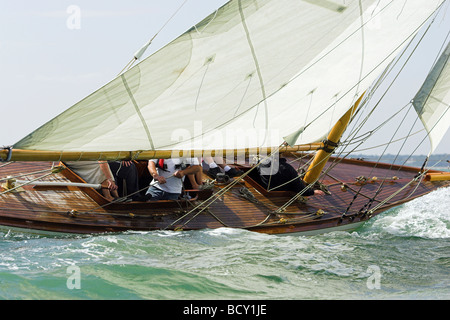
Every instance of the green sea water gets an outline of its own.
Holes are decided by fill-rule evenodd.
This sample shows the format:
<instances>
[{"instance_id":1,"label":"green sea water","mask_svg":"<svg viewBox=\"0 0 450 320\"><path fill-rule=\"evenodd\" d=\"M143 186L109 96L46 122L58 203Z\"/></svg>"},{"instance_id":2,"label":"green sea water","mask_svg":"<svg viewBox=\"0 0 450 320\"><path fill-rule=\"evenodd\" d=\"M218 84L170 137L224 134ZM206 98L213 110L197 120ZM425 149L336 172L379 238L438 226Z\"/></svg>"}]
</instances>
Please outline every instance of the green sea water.
<instances>
[{"instance_id":1,"label":"green sea water","mask_svg":"<svg viewBox=\"0 0 450 320\"><path fill-rule=\"evenodd\" d=\"M114 299L137 300L147 299L154 300L290 300L343 299L347 300L376 299L450 299L450 188L444 188L376 217L354 232L338 232L308 237L290 236L275 236L225 228L192 232L136 232L80 237L71 236L54 238L8 232L0 233L0 299L9 300L110 300Z\"/></svg>"}]
</instances>

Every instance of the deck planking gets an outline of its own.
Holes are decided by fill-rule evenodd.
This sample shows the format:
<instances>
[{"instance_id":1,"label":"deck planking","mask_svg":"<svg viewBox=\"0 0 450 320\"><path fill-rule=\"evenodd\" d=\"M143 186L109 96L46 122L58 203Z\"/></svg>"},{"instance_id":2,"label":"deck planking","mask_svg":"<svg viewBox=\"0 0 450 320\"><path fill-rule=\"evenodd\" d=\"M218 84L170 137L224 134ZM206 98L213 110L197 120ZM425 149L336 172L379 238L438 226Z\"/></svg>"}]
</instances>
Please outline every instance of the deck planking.
<instances>
[{"instance_id":1,"label":"deck planking","mask_svg":"<svg viewBox=\"0 0 450 320\"><path fill-rule=\"evenodd\" d=\"M110 204L94 189L73 187L41 188L26 186L19 192L8 193L0 196L0 225L70 233L85 233L118 232L131 230L144 231L173 229L193 230L224 227L239 228L274 234L306 231L339 226L368 220L369 216L365 214L368 203L371 209L393 194L403 188L400 192L373 214L378 213L430 192L440 187L449 186L448 181L429 182L429 181L414 182L407 186L418 172L417 168L404 167L373 163L357 160L335 160L339 163L330 162L326 167L335 166L329 175L325 175L321 182L329 187L330 195L308 197L306 203L296 201L282 212L276 213L277 209L293 197L293 193L278 191L267 192L249 178L240 182L217 200L206 210L200 213L197 210L190 212L196 205L202 205L202 201L165 201L150 203L126 203ZM34 179L46 174L41 170L50 170L54 163L42 162L19 162L0 167L0 178L29 174L19 179ZM81 178L69 170L43 178L43 181L64 182L82 182ZM253 202L242 197L239 190L244 187L250 191L257 201ZM286 155L296 169L304 164L305 160L298 161L294 156ZM360 175L369 178L368 182L361 184L356 180ZM347 191L341 191L342 184L348 185ZM215 186L215 193L223 186ZM249 166L242 166L242 170L248 170Z\"/></svg>"}]
</instances>

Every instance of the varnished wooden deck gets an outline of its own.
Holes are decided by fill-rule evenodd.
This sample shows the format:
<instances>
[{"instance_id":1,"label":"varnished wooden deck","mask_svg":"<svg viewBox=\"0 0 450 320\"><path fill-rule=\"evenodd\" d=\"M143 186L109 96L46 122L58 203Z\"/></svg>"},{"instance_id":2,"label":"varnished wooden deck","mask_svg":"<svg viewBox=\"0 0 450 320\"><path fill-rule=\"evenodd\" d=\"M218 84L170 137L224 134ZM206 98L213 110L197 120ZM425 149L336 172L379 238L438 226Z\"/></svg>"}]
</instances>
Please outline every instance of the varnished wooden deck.
<instances>
[{"instance_id":1,"label":"varnished wooden deck","mask_svg":"<svg viewBox=\"0 0 450 320\"><path fill-rule=\"evenodd\" d=\"M372 214L374 215L439 188L450 185L448 181L435 182L423 181L410 183L418 172L417 168L400 167L355 160L344 160L339 162L321 182L329 187L330 195L309 197L306 203L296 201L283 212L273 213L295 194L279 191L266 192L250 178L240 182L200 214L197 209L185 217L194 207L201 204L203 200L191 201L162 201L154 203L122 203L110 204L93 189L73 187L52 187L48 188L24 186L22 191L0 195L0 225L9 227L78 234L126 231L130 230L143 231L169 229L192 230L210 228L230 227L275 234L303 232L347 226L368 220L367 205L376 194L370 208L374 207L409 183L404 189ZM0 167L0 178L25 174L50 169L53 164L41 162L19 162ZM53 181L78 182L82 180L67 169L62 172L46 177L43 181ZM246 188L255 196L256 202L241 197L240 188ZM22 179L31 180L40 177L47 172L30 174ZM360 176L364 176L370 180L360 185L355 179ZM211 195L206 191L198 199L206 199ZM342 183L349 187L345 192L341 190ZM295 161L291 164L296 167L300 166L300 161ZM218 192L222 186L216 186L212 192Z\"/></svg>"}]
</instances>

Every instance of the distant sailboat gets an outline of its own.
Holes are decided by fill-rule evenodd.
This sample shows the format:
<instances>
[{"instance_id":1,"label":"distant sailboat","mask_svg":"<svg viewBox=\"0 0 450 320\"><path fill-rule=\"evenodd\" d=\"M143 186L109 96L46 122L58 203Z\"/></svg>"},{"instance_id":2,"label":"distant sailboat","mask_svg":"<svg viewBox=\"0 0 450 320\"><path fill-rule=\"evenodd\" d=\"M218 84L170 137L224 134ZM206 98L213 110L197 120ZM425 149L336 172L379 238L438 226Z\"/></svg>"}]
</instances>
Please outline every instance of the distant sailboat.
<instances>
[{"instance_id":1,"label":"distant sailboat","mask_svg":"<svg viewBox=\"0 0 450 320\"><path fill-rule=\"evenodd\" d=\"M366 0L350 1L232 0L169 44L121 74L110 82L15 144L0 151L0 178L3 184L0 194L0 225L5 228L60 233L92 233L134 230L189 230L228 227L278 234L289 233L307 234L356 228L376 214L449 184L450 175L424 167L418 168L349 159L351 152L332 157L343 145L341 140L349 124L357 126L357 119L383 81L393 74L393 65L404 63L402 59L411 43L419 44L449 1L413 1ZM131 160L136 162L157 159L217 156L238 166L245 174L205 190L185 190L196 197L150 203L109 201L63 163L67 161L108 161ZM442 42L432 70L423 79L423 86L411 101L431 141L431 155L449 128L449 47L447 38ZM261 185L256 174L261 163L254 160L280 157L286 158L306 182L305 190L293 193ZM313 188L321 188L327 194L307 198L302 195ZM138 52L139 58L151 42Z\"/></svg>"}]
</instances>

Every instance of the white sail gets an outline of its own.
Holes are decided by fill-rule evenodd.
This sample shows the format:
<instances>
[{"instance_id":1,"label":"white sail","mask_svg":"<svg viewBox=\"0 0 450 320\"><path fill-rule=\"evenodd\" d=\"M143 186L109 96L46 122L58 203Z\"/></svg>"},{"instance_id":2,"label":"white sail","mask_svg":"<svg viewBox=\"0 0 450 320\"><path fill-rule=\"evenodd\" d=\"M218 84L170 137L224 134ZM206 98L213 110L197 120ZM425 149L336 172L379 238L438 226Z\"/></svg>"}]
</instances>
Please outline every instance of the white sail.
<instances>
[{"instance_id":1,"label":"white sail","mask_svg":"<svg viewBox=\"0 0 450 320\"><path fill-rule=\"evenodd\" d=\"M352 105L440 5L442 1L337 0L303 1L281 0L232 0L203 21L163 48L49 122L14 145L18 149L66 151L105 151L231 149L279 146L286 136L296 137L292 143L308 143L321 140L335 123Z\"/></svg>"},{"instance_id":2,"label":"white sail","mask_svg":"<svg viewBox=\"0 0 450 320\"><path fill-rule=\"evenodd\" d=\"M431 149L430 153L433 153L436 148L439 144L446 133L450 125L450 66L449 62L450 54L450 43L449 43L429 74L421 89L413 100L413 104L422 122L427 130L431 145Z\"/></svg>"}]
</instances>

